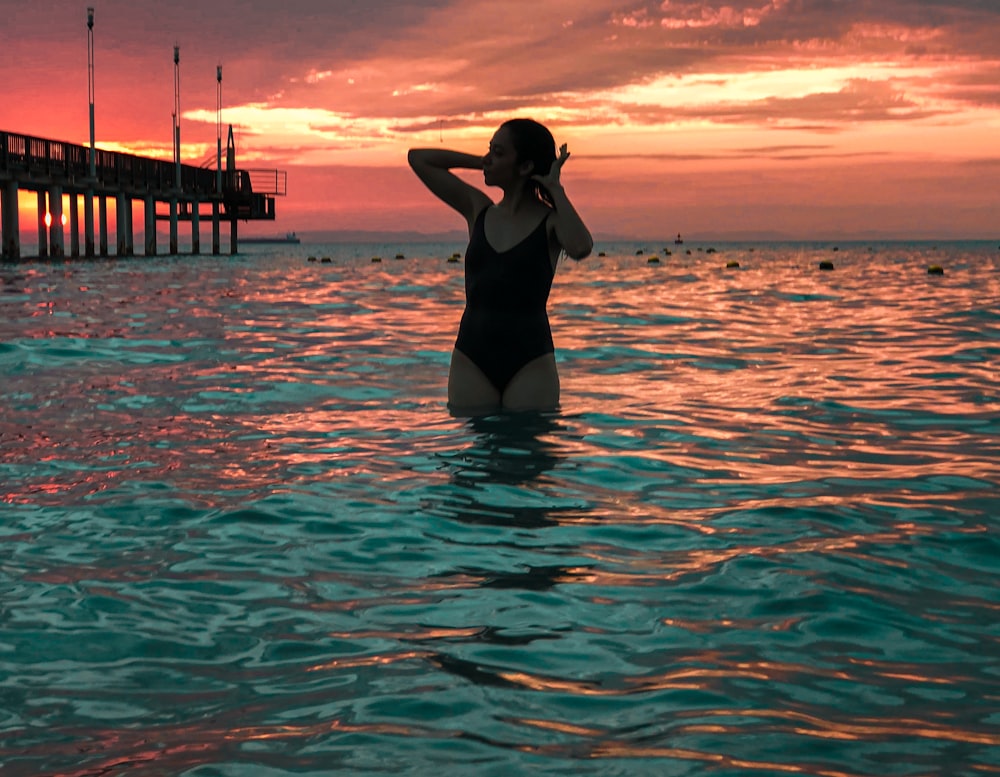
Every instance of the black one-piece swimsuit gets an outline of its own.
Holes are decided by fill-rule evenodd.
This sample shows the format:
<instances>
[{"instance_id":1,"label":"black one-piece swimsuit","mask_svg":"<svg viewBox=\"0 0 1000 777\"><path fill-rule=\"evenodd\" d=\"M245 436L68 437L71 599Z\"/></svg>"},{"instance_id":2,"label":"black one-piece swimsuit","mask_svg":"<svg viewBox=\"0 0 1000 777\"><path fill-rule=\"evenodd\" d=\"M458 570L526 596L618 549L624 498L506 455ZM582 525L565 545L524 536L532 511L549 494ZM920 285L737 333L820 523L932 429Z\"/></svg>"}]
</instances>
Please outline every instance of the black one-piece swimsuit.
<instances>
[{"instance_id":1,"label":"black one-piece swimsuit","mask_svg":"<svg viewBox=\"0 0 1000 777\"><path fill-rule=\"evenodd\" d=\"M460 325L455 347L472 360L501 394L514 376L525 364L542 355L555 352L546 310L546 306L554 273L550 259L545 217L531 234L510 249L498 253L485 237L485 217L488 207L477 216L465 257L466 306Z\"/></svg>"}]
</instances>

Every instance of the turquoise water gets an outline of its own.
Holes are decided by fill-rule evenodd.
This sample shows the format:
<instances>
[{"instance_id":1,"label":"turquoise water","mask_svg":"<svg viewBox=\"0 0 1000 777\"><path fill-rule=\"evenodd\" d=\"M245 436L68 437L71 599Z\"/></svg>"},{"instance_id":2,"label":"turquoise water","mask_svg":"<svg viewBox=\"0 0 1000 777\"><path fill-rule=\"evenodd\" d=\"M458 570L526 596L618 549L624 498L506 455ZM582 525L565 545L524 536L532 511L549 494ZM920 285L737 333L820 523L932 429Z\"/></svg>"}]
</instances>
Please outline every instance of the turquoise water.
<instances>
[{"instance_id":1,"label":"turquoise water","mask_svg":"<svg viewBox=\"0 0 1000 777\"><path fill-rule=\"evenodd\" d=\"M635 244L600 246L608 255L559 267L550 307L564 394L559 413L451 418L444 402L449 351L462 307L461 265L443 260L462 246L260 246L240 256L6 265L0 268L0 768L3 775L713 775L980 775L1000 772L1000 545L997 538L1000 476L1000 250L987 244L802 244L691 246L691 254Z\"/></svg>"}]
</instances>

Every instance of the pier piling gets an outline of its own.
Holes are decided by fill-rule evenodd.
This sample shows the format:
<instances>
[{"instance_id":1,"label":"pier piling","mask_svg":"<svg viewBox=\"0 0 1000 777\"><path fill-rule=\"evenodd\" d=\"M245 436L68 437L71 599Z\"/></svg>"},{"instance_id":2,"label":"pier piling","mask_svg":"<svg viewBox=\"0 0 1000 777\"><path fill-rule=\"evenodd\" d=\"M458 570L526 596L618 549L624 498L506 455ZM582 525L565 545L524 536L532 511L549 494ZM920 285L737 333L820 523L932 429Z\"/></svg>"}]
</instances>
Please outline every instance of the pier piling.
<instances>
[{"instance_id":1,"label":"pier piling","mask_svg":"<svg viewBox=\"0 0 1000 777\"><path fill-rule=\"evenodd\" d=\"M64 241L62 198L62 188L58 186L52 186L49 191L48 215L50 248L50 255L54 258L63 258L65 254Z\"/></svg>"},{"instance_id":2,"label":"pier piling","mask_svg":"<svg viewBox=\"0 0 1000 777\"><path fill-rule=\"evenodd\" d=\"M16 181L8 181L0 190L0 222L2 222L2 241L0 245L3 261L16 261L20 259L20 244L18 202L18 186Z\"/></svg>"},{"instance_id":3,"label":"pier piling","mask_svg":"<svg viewBox=\"0 0 1000 777\"><path fill-rule=\"evenodd\" d=\"M146 256L155 256L157 252L156 229L156 220L155 201L151 196L147 196L144 201L144 251Z\"/></svg>"},{"instance_id":4,"label":"pier piling","mask_svg":"<svg viewBox=\"0 0 1000 777\"><path fill-rule=\"evenodd\" d=\"M178 202L175 197L170 199L169 206L169 253L175 256L178 252Z\"/></svg>"},{"instance_id":5,"label":"pier piling","mask_svg":"<svg viewBox=\"0 0 1000 777\"><path fill-rule=\"evenodd\" d=\"M221 252L220 228L219 207L218 203L213 203L212 208L212 255L219 255Z\"/></svg>"},{"instance_id":6,"label":"pier piling","mask_svg":"<svg viewBox=\"0 0 1000 777\"><path fill-rule=\"evenodd\" d=\"M84 198L84 230L85 234L84 241L84 250L86 258L93 258L95 255L95 235L94 192L92 188L88 188L85 193Z\"/></svg>"},{"instance_id":7,"label":"pier piling","mask_svg":"<svg viewBox=\"0 0 1000 777\"><path fill-rule=\"evenodd\" d=\"M79 195L75 192L69 193L69 217L70 239L70 256L76 258L80 257L79 224Z\"/></svg>"},{"instance_id":8,"label":"pier piling","mask_svg":"<svg viewBox=\"0 0 1000 777\"><path fill-rule=\"evenodd\" d=\"M124 194L119 194L116 199L116 255L120 257L128 255L127 250L128 241L126 235L128 228L126 213L126 209L128 205L128 200Z\"/></svg>"},{"instance_id":9,"label":"pier piling","mask_svg":"<svg viewBox=\"0 0 1000 777\"><path fill-rule=\"evenodd\" d=\"M107 201L107 197L102 195L99 199L99 226L100 232L99 255L102 257L109 257L109 251Z\"/></svg>"},{"instance_id":10,"label":"pier piling","mask_svg":"<svg viewBox=\"0 0 1000 777\"><path fill-rule=\"evenodd\" d=\"M37 193L37 213L38 235L38 254L39 258L47 258L49 254L48 249L48 235L45 220L45 216L47 212L47 203L46 192L40 189Z\"/></svg>"},{"instance_id":11,"label":"pier piling","mask_svg":"<svg viewBox=\"0 0 1000 777\"><path fill-rule=\"evenodd\" d=\"M199 202L196 197L192 203L191 216L191 251L192 255L200 255L200 223Z\"/></svg>"},{"instance_id":12,"label":"pier piling","mask_svg":"<svg viewBox=\"0 0 1000 777\"><path fill-rule=\"evenodd\" d=\"M134 246L134 228L133 221L132 198L126 195L124 203L126 226L126 256L131 257L135 255Z\"/></svg>"}]
</instances>

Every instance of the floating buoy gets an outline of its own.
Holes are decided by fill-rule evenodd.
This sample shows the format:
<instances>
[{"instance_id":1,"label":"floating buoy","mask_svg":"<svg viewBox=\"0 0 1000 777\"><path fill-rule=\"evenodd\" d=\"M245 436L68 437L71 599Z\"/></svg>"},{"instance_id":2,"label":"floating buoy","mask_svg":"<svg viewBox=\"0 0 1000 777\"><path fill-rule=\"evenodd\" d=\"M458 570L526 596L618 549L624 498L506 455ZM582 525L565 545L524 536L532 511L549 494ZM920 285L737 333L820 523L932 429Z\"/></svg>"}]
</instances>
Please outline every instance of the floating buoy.
<instances>
[{"instance_id":1,"label":"floating buoy","mask_svg":"<svg viewBox=\"0 0 1000 777\"><path fill-rule=\"evenodd\" d=\"M317 257L313 256L309 256L308 259L309 262L315 262L317 261Z\"/></svg>"},{"instance_id":2,"label":"floating buoy","mask_svg":"<svg viewBox=\"0 0 1000 777\"><path fill-rule=\"evenodd\" d=\"M672 255L672 251L668 249L666 249L665 248L664 253L666 256L670 256Z\"/></svg>"},{"instance_id":3,"label":"floating buoy","mask_svg":"<svg viewBox=\"0 0 1000 777\"><path fill-rule=\"evenodd\" d=\"M599 257L604 257L606 256L606 252L602 251L601 250L598 254Z\"/></svg>"},{"instance_id":4,"label":"floating buoy","mask_svg":"<svg viewBox=\"0 0 1000 777\"><path fill-rule=\"evenodd\" d=\"M838 246L834 246L832 250L835 252L839 251L839 247Z\"/></svg>"},{"instance_id":5,"label":"floating buoy","mask_svg":"<svg viewBox=\"0 0 1000 777\"><path fill-rule=\"evenodd\" d=\"M395 255L395 259L397 260L401 260L405 258L404 254L400 253L398 253Z\"/></svg>"},{"instance_id":6,"label":"floating buoy","mask_svg":"<svg viewBox=\"0 0 1000 777\"><path fill-rule=\"evenodd\" d=\"M635 254L636 256L640 256L644 254L644 250L642 249L638 249Z\"/></svg>"},{"instance_id":7,"label":"floating buoy","mask_svg":"<svg viewBox=\"0 0 1000 777\"><path fill-rule=\"evenodd\" d=\"M449 263L458 263L459 261L459 255L455 254L457 255L453 255L447 259L448 264Z\"/></svg>"},{"instance_id":8,"label":"floating buoy","mask_svg":"<svg viewBox=\"0 0 1000 777\"><path fill-rule=\"evenodd\" d=\"M382 260L380 256L374 256L371 258L371 262L376 263L380 263Z\"/></svg>"},{"instance_id":9,"label":"floating buoy","mask_svg":"<svg viewBox=\"0 0 1000 777\"><path fill-rule=\"evenodd\" d=\"M687 249L686 252L687 255L691 255L691 253L692 253L690 249Z\"/></svg>"},{"instance_id":10,"label":"floating buoy","mask_svg":"<svg viewBox=\"0 0 1000 777\"><path fill-rule=\"evenodd\" d=\"M711 254L712 254L716 253L716 249L712 247L711 247L706 250L706 253Z\"/></svg>"},{"instance_id":11,"label":"floating buoy","mask_svg":"<svg viewBox=\"0 0 1000 777\"><path fill-rule=\"evenodd\" d=\"M834 266L832 262L827 260L819 262L819 270L833 270Z\"/></svg>"},{"instance_id":12,"label":"floating buoy","mask_svg":"<svg viewBox=\"0 0 1000 777\"><path fill-rule=\"evenodd\" d=\"M939 265L930 265L927 270L928 274L937 275L944 275L944 269Z\"/></svg>"},{"instance_id":13,"label":"floating buoy","mask_svg":"<svg viewBox=\"0 0 1000 777\"><path fill-rule=\"evenodd\" d=\"M331 258L326 256L322 258L321 263L331 263Z\"/></svg>"},{"instance_id":14,"label":"floating buoy","mask_svg":"<svg viewBox=\"0 0 1000 777\"><path fill-rule=\"evenodd\" d=\"M726 267L728 269L738 269L740 266L739 262L730 260L732 261L727 262Z\"/></svg>"},{"instance_id":15,"label":"floating buoy","mask_svg":"<svg viewBox=\"0 0 1000 777\"><path fill-rule=\"evenodd\" d=\"M654 264L658 264L660 261L659 257L655 255L648 257L647 262L647 263Z\"/></svg>"}]
</instances>

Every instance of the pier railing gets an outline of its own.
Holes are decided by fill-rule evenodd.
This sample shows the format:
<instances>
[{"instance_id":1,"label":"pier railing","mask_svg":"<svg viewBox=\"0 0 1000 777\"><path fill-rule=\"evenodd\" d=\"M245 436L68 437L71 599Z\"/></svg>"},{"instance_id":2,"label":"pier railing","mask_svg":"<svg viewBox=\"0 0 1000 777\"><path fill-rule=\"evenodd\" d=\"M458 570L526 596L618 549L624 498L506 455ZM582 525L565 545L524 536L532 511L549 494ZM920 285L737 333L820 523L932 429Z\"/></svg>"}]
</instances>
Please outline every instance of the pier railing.
<instances>
[{"instance_id":1,"label":"pier railing","mask_svg":"<svg viewBox=\"0 0 1000 777\"><path fill-rule=\"evenodd\" d=\"M53 183L100 189L127 190L136 193L169 191L176 187L176 165L173 161L152 159L124 153L95 149L95 180L90 180L90 147L0 131L0 177L37 181L45 179ZM248 170L222 171L222 192L217 190L217 174L215 170L181 164L181 190L185 195L220 196L261 194L284 196L287 192L287 173L275 170Z\"/></svg>"},{"instance_id":2,"label":"pier railing","mask_svg":"<svg viewBox=\"0 0 1000 777\"><path fill-rule=\"evenodd\" d=\"M249 177L250 188L254 193L281 196L287 195L287 172L277 170L252 169L245 171Z\"/></svg>"}]
</instances>

